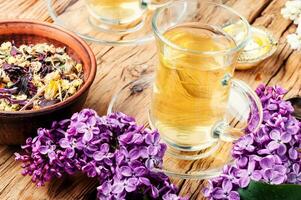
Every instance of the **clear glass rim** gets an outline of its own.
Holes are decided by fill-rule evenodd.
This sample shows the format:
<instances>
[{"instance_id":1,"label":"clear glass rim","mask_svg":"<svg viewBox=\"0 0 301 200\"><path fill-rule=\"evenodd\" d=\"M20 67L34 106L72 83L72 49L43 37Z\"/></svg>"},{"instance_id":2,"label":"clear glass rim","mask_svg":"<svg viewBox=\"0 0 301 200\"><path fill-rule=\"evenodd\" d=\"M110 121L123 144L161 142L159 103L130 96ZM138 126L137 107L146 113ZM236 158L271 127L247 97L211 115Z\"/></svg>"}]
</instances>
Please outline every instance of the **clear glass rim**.
<instances>
[{"instance_id":1,"label":"clear glass rim","mask_svg":"<svg viewBox=\"0 0 301 200\"><path fill-rule=\"evenodd\" d=\"M180 51L189 52L187 53L206 55L226 54L230 54L238 51L244 47L250 38L251 34L250 27L250 25L246 18L241 15L233 9L227 6L220 4L204 0L202 1L205 3L210 4L214 6L220 7L237 16L241 19L247 30L247 35L245 39L237 45L235 47L227 49L228 50L212 51L200 51L184 48L183 48L167 39L160 33L157 23L158 20L160 15L165 9L174 5L174 3L180 2L184 3L192 0L175 0L173 4L170 4L161 8L157 9L153 16L152 23L152 25L153 31L156 37L157 37L166 44L171 47Z\"/></svg>"},{"instance_id":2,"label":"clear glass rim","mask_svg":"<svg viewBox=\"0 0 301 200\"><path fill-rule=\"evenodd\" d=\"M255 32L262 34L266 36L270 43L269 45L266 45L255 48L248 50L244 50L241 52L241 56L238 59L238 63L243 64L248 63L252 63L256 62L261 61L269 57L274 54L277 49L277 45L279 44L278 40L275 38L273 34L264 27L258 26L252 26L250 30L251 30L251 35ZM256 52L254 51L259 51L265 49L265 48L269 48L267 52L258 56L248 57L250 58L247 57L249 53Z\"/></svg>"},{"instance_id":3,"label":"clear glass rim","mask_svg":"<svg viewBox=\"0 0 301 200\"><path fill-rule=\"evenodd\" d=\"M47 5L47 9L50 16L53 19L54 23L75 33L81 37L82 38L90 42L91 42L103 45L118 46L123 46L138 45L142 45L153 41L154 39L154 37L152 33L146 34L145 36L134 39L122 40L110 40L100 39L87 35L85 35L76 31L68 29L68 27L65 22L62 21L57 14L56 10L53 7L53 0L43 0L45 1Z\"/></svg>"}]
</instances>

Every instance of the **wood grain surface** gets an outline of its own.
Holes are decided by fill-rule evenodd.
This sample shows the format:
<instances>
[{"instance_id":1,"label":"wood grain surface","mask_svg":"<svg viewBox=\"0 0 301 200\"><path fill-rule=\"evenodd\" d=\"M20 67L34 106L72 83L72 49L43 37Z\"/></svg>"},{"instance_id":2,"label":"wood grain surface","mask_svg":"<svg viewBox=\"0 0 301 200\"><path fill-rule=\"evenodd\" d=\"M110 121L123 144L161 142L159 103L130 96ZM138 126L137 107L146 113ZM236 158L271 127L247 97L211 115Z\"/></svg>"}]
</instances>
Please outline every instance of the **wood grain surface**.
<instances>
[{"instance_id":1,"label":"wood grain surface","mask_svg":"<svg viewBox=\"0 0 301 200\"><path fill-rule=\"evenodd\" d=\"M237 71L235 77L245 81L254 88L260 83L265 83L269 85L280 85L288 89L288 93L285 98L301 95L301 53L291 50L285 42L286 35L294 31L297 28L288 20L283 19L280 13L280 9L284 6L286 0L224 0L225 4L229 5L241 13L248 19L250 23L259 26L263 26L273 32L280 42L278 49L274 56L259 65L253 69L245 71ZM98 71L85 106L95 109L100 114L105 114L110 99L117 90L121 86L128 82L152 71L156 62L156 49L153 43L141 46L119 47L103 46L89 43L97 57ZM15 162L13 153L19 149L16 147L0 146L0 200L40 200L57 199L61 200L86 199L95 199L97 182L93 180L86 178L80 174L74 177L65 177L62 179L53 181L41 188L37 188L31 182L29 177L24 177L20 174L21 170L20 163ZM52 22L50 17L47 12L47 8L44 0L0 0L0 19L25 18L29 18ZM203 181L199 181L182 180L176 182L180 189L180 194L188 197L191 199L203 199L201 190L203 186ZM58 8L63 14L66 4L62 4Z\"/></svg>"}]
</instances>

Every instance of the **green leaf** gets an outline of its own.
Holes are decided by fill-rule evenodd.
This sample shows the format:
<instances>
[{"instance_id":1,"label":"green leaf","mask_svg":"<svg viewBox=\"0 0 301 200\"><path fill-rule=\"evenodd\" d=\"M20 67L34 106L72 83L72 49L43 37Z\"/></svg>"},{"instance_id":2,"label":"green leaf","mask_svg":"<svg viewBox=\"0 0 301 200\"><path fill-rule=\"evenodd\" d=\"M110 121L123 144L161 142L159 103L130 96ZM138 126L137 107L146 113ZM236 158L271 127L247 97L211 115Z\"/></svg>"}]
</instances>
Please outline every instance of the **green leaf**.
<instances>
[{"instance_id":1,"label":"green leaf","mask_svg":"<svg viewBox=\"0 0 301 200\"><path fill-rule=\"evenodd\" d=\"M244 189L239 189L239 192L241 200L301 200L301 185L284 184L282 185L272 185L260 182L251 181L248 187Z\"/></svg>"}]
</instances>

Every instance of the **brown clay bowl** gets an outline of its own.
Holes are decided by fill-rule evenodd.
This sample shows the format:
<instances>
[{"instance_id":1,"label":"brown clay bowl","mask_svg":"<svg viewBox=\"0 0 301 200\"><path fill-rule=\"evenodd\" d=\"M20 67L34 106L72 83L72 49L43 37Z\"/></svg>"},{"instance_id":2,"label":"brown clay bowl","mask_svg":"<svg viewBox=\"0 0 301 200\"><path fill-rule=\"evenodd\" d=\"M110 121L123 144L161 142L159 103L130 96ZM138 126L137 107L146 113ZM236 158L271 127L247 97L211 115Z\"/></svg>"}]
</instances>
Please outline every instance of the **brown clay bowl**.
<instances>
[{"instance_id":1,"label":"brown clay bowl","mask_svg":"<svg viewBox=\"0 0 301 200\"><path fill-rule=\"evenodd\" d=\"M65 47L68 54L74 59L83 64L84 78L84 84L76 94L62 102L37 110L33 110L13 112L4 112L0 111L0 144L8 144L12 145L24 143L27 137L32 136L36 134L37 128L42 127L50 127L52 121L66 118L71 116L75 112L79 111L82 107L87 97L89 89L96 75L96 60L92 51L85 42L73 33L72 33L52 24L29 20L12 20L8 21L0 21L0 43L7 41L14 41L16 45L26 44L51 43L56 46Z\"/></svg>"}]
</instances>

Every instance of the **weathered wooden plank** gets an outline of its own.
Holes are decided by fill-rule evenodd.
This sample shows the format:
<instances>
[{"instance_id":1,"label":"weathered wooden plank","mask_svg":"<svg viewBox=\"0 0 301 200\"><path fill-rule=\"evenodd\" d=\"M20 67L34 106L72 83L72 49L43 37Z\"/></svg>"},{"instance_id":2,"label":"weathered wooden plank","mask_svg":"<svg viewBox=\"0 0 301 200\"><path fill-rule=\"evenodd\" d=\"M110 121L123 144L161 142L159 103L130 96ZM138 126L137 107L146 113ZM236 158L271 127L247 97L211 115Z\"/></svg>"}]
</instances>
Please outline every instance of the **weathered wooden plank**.
<instances>
[{"instance_id":1,"label":"weathered wooden plank","mask_svg":"<svg viewBox=\"0 0 301 200\"><path fill-rule=\"evenodd\" d=\"M90 44L97 58L98 66L98 70L96 78L87 101L86 106L96 109L99 114L105 114L109 102L114 92L126 83L145 74L152 72L156 63L156 47L152 44L130 47L113 47ZM21 171L19 163L14 162L13 152L17 150L16 148L1 146L0 151L0 199L18 200L31 199L87 199L95 197L95 190L96 182L79 175L75 177L66 177L60 180L55 180L41 188L37 188L31 182L29 177L23 177L20 173ZM274 56L261 64L257 68L246 71L240 71L236 72L236 77L247 82L254 88L261 82L268 83L271 85L279 84L289 89L288 96L301 95L301 66L300 53L294 52L285 44L281 44ZM222 0L228 5L239 11L253 24L266 27L279 38L281 43L285 43L285 36L290 32L294 31L295 27L289 21L282 18L279 11L287 0ZM51 21L44 0L0 0L0 19L15 18L32 18L47 21ZM201 190L203 186L203 181L192 181L174 180L180 187L182 195L187 195L192 199L202 199ZM77 0L61 0L56 9L63 15L67 4L72 3L76 7Z\"/></svg>"}]
</instances>

